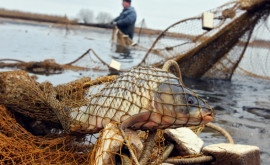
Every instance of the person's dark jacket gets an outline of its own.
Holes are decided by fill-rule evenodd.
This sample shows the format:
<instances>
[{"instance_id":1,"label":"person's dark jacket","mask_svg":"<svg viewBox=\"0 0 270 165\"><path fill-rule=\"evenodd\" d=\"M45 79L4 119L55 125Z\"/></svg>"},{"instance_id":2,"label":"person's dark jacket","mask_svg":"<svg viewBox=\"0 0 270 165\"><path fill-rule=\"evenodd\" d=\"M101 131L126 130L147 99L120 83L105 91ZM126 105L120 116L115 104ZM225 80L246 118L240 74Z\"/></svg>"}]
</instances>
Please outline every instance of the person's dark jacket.
<instances>
[{"instance_id":1,"label":"person's dark jacket","mask_svg":"<svg viewBox=\"0 0 270 165\"><path fill-rule=\"evenodd\" d=\"M113 20L115 21L117 26L123 33L127 35L132 39L133 37L135 25L136 19L136 13L134 8L130 6L129 8L123 9L123 10L118 17Z\"/></svg>"}]
</instances>

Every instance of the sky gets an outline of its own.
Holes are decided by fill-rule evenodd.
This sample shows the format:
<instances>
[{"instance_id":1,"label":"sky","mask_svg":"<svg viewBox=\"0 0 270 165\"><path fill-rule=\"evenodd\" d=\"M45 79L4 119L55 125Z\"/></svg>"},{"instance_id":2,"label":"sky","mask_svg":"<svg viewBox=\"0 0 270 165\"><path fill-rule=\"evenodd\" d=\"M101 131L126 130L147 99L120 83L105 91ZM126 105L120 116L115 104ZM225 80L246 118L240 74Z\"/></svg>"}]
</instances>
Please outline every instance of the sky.
<instances>
[{"instance_id":1,"label":"sky","mask_svg":"<svg viewBox=\"0 0 270 165\"><path fill-rule=\"evenodd\" d=\"M135 9L137 13L137 23L142 21L144 18L148 28L157 29L164 29L170 25L182 19L200 15L203 12L215 8L224 4L231 0L132 0L132 5ZM111 15L113 18L119 15L122 9L122 0L0 0L0 8L30 12L34 13L47 14L57 15L62 16L66 15L70 18L76 18L78 14L81 9L87 9L92 10L95 16L101 12L105 12Z\"/></svg>"}]
</instances>

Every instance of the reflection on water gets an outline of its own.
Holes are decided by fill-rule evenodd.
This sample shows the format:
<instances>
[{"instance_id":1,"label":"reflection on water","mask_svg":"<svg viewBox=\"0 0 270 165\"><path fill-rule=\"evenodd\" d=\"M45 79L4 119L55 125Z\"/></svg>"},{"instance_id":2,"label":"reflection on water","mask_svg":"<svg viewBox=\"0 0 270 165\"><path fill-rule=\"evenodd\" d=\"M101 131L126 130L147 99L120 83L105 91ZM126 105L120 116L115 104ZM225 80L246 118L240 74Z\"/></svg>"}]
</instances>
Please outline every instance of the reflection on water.
<instances>
[{"instance_id":1,"label":"reflection on water","mask_svg":"<svg viewBox=\"0 0 270 165\"><path fill-rule=\"evenodd\" d=\"M111 45L115 48L115 51L113 52L117 53L117 55L113 56L113 58L120 62L124 62L128 63L133 61L133 57L131 48L117 44L116 44Z\"/></svg>"},{"instance_id":2,"label":"reflection on water","mask_svg":"<svg viewBox=\"0 0 270 165\"><path fill-rule=\"evenodd\" d=\"M119 53L119 55L123 57L125 59L132 59L132 56L130 55L131 51L130 53L130 48L120 45L119 46L117 43L115 52L118 53Z\"/></svg>"},{"instance_id":3,"label":"reflection on water","mask_svg":"<svg viewBox=\"0 0 270 165\"><path fill-rule=\"evenodd\" d=\"M243 110L245 110L250 113L254 114L254 115L262 117L266 119L270 120L270 105L268 105L268 108L252 107L245 106L244 105Z\"/></svg>"},{"instance_id":4,"label":"reflection on water","mask_svg":"<svg viewBox=\"0 0 270 165\"><path fill-rule=\"evenodd\" d=\"M69 35L65 35L65 30L59 27L55 28L47 25L39 26L35 25L17 24L3 21L0 25L0 52L0 58L12 58L27 61L41 61L45 59L52 58L61 64L69 62L73 60L90 48L94 49L96 53L102 57L108 64L112 58L121 62L123 67L135 66L142 58L145 53L144 51L133 50L114 45L110 41L111 35L111 31L98 29L82 29L70 31ZM270 131L269 127L270 123L270 88L269 83L262 80L240 81L202 80L186 79L184 81L185 85L194 90L210 104L213 108L215 113L214 123L224 128L231 133L236 143L242 144L253 145L260 147L261 153L262 164L270 164ZM66 71L62 74L47 76L38 75L38 82L49 81L55 85L64 83L86 76L94 77L108 75L108 72L101 72L97 73L92 71L87 72L83 71L73 72L75 71ZM218 133L211 130L207 130L199 136L203 138L206 145L216 143L226 142L225 138ZM11 69L2 69L2 71Z\"/></svg>"}]
</instances>

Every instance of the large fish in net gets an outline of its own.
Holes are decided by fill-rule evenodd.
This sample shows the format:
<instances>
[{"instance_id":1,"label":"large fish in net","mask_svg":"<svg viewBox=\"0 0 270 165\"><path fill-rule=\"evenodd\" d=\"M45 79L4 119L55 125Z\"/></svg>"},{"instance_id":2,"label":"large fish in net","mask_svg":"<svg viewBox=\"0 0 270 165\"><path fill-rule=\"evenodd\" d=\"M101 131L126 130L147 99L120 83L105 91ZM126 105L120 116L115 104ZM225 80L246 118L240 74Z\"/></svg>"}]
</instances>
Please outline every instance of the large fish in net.
<instances>
[{"instance_id":1,"label":"large fish in net","mask_svg":"<svg viewBox=\"0 0 270 165\"><path fill-rule=\"evenodd\" d=\"M129 147L130 143L124 141L125 138L119 140L118 137L126 137L121 131L126 128L131 128L135 130L151 130L135 132L145 145L147 147L148 139L152 139L151 147L143 150L146 161L153 162L160 165L163 160L162 156L165 150L165 140L162 130L157 131L157 135L155 136L156 129L174 128L184 126L190 126L204 124L212 120L213 116L212 109L193 91L185 87L182 81L179 68L175 61L168 62L173 63L178 67L164 67L160 69L143 67L135 68L118 76L107 76L92 80L86 78L54 87L48 82L40 84L32 79L26 73L21 71L9 72L4 72L0 74L1 93L0 97L1 103L8 107L8 110L0 106L2 119L0 119L2 140L1 147L3 150L0 162L7 164L24 164L40 164L41 162L47 164L92 164L105 161L105 155L111 155L110 164L111 164L120 157L122 162L127 159L132 163L132 159L126 156L126 147ZM116 126L108 127L107 122L116 122L123 128L118 130ZM111 142L117 142L122 147L115 151ZM16 121L6 113L15 112ZM30 134L45 128L44 133L35 133L37 136ZM177 77L167 70L178 73ZM75 134L66 134L66 131L70 131ZM64 131L57 125L63 125ZM32 127L29 131L23 127ZM108 148L104 148L104 143L108 144ZM97 134L92 134L99 132L99 138ZM150 153L146 155L146 150ZM53 125L46 125L49 124L56 123Z\"/></svg>"},{"instance_id":2,"label":"large fish in net","mask_svg":"<svg viewBox=\"0 0 270 165\"><path fill-rule=\"evenodd\" d=\"M71 120L70 130L73 132L81 132L94 133L99 131L105 127L105 125L112 121L121 123L121 128L128 128L145 130L149 130L171 128L175 128L183 126L191 126L205 124L211 121L213 116L212 110L210 106L194 92L183 85L182 79L177 77L173 74L161 69L138 67L122 74L112 82L105 84L104 83L102 88L94 94L89 95L88 104L77 108L73 108L69 113Z\"/></svg>"}]
</instances>

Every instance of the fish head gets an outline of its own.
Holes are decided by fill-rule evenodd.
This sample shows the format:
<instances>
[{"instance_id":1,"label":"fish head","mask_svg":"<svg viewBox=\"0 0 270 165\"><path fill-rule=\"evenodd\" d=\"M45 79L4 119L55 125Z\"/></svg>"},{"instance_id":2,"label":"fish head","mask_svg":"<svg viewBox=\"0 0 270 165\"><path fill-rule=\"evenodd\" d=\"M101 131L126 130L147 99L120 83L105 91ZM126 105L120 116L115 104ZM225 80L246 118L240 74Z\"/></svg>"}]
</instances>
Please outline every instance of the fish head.
<instances>
[{"instance_id":1,"label":"fish head","mask_svg":"<svg viewBox=\"0 0 270 165\"><path fill-rule=\"evenodd\" d=\"M160 114L161 118L159 126L162 127L175 128L183 126L194 126L208 123L208 122L212 121L213 117L213 112L211 107L201 98L193 91L187 88L177 79L172 79L174 80L166 81L160 83L154 96L153 106L154 108L153 112Z\"/></svg>"}]
</instances>

